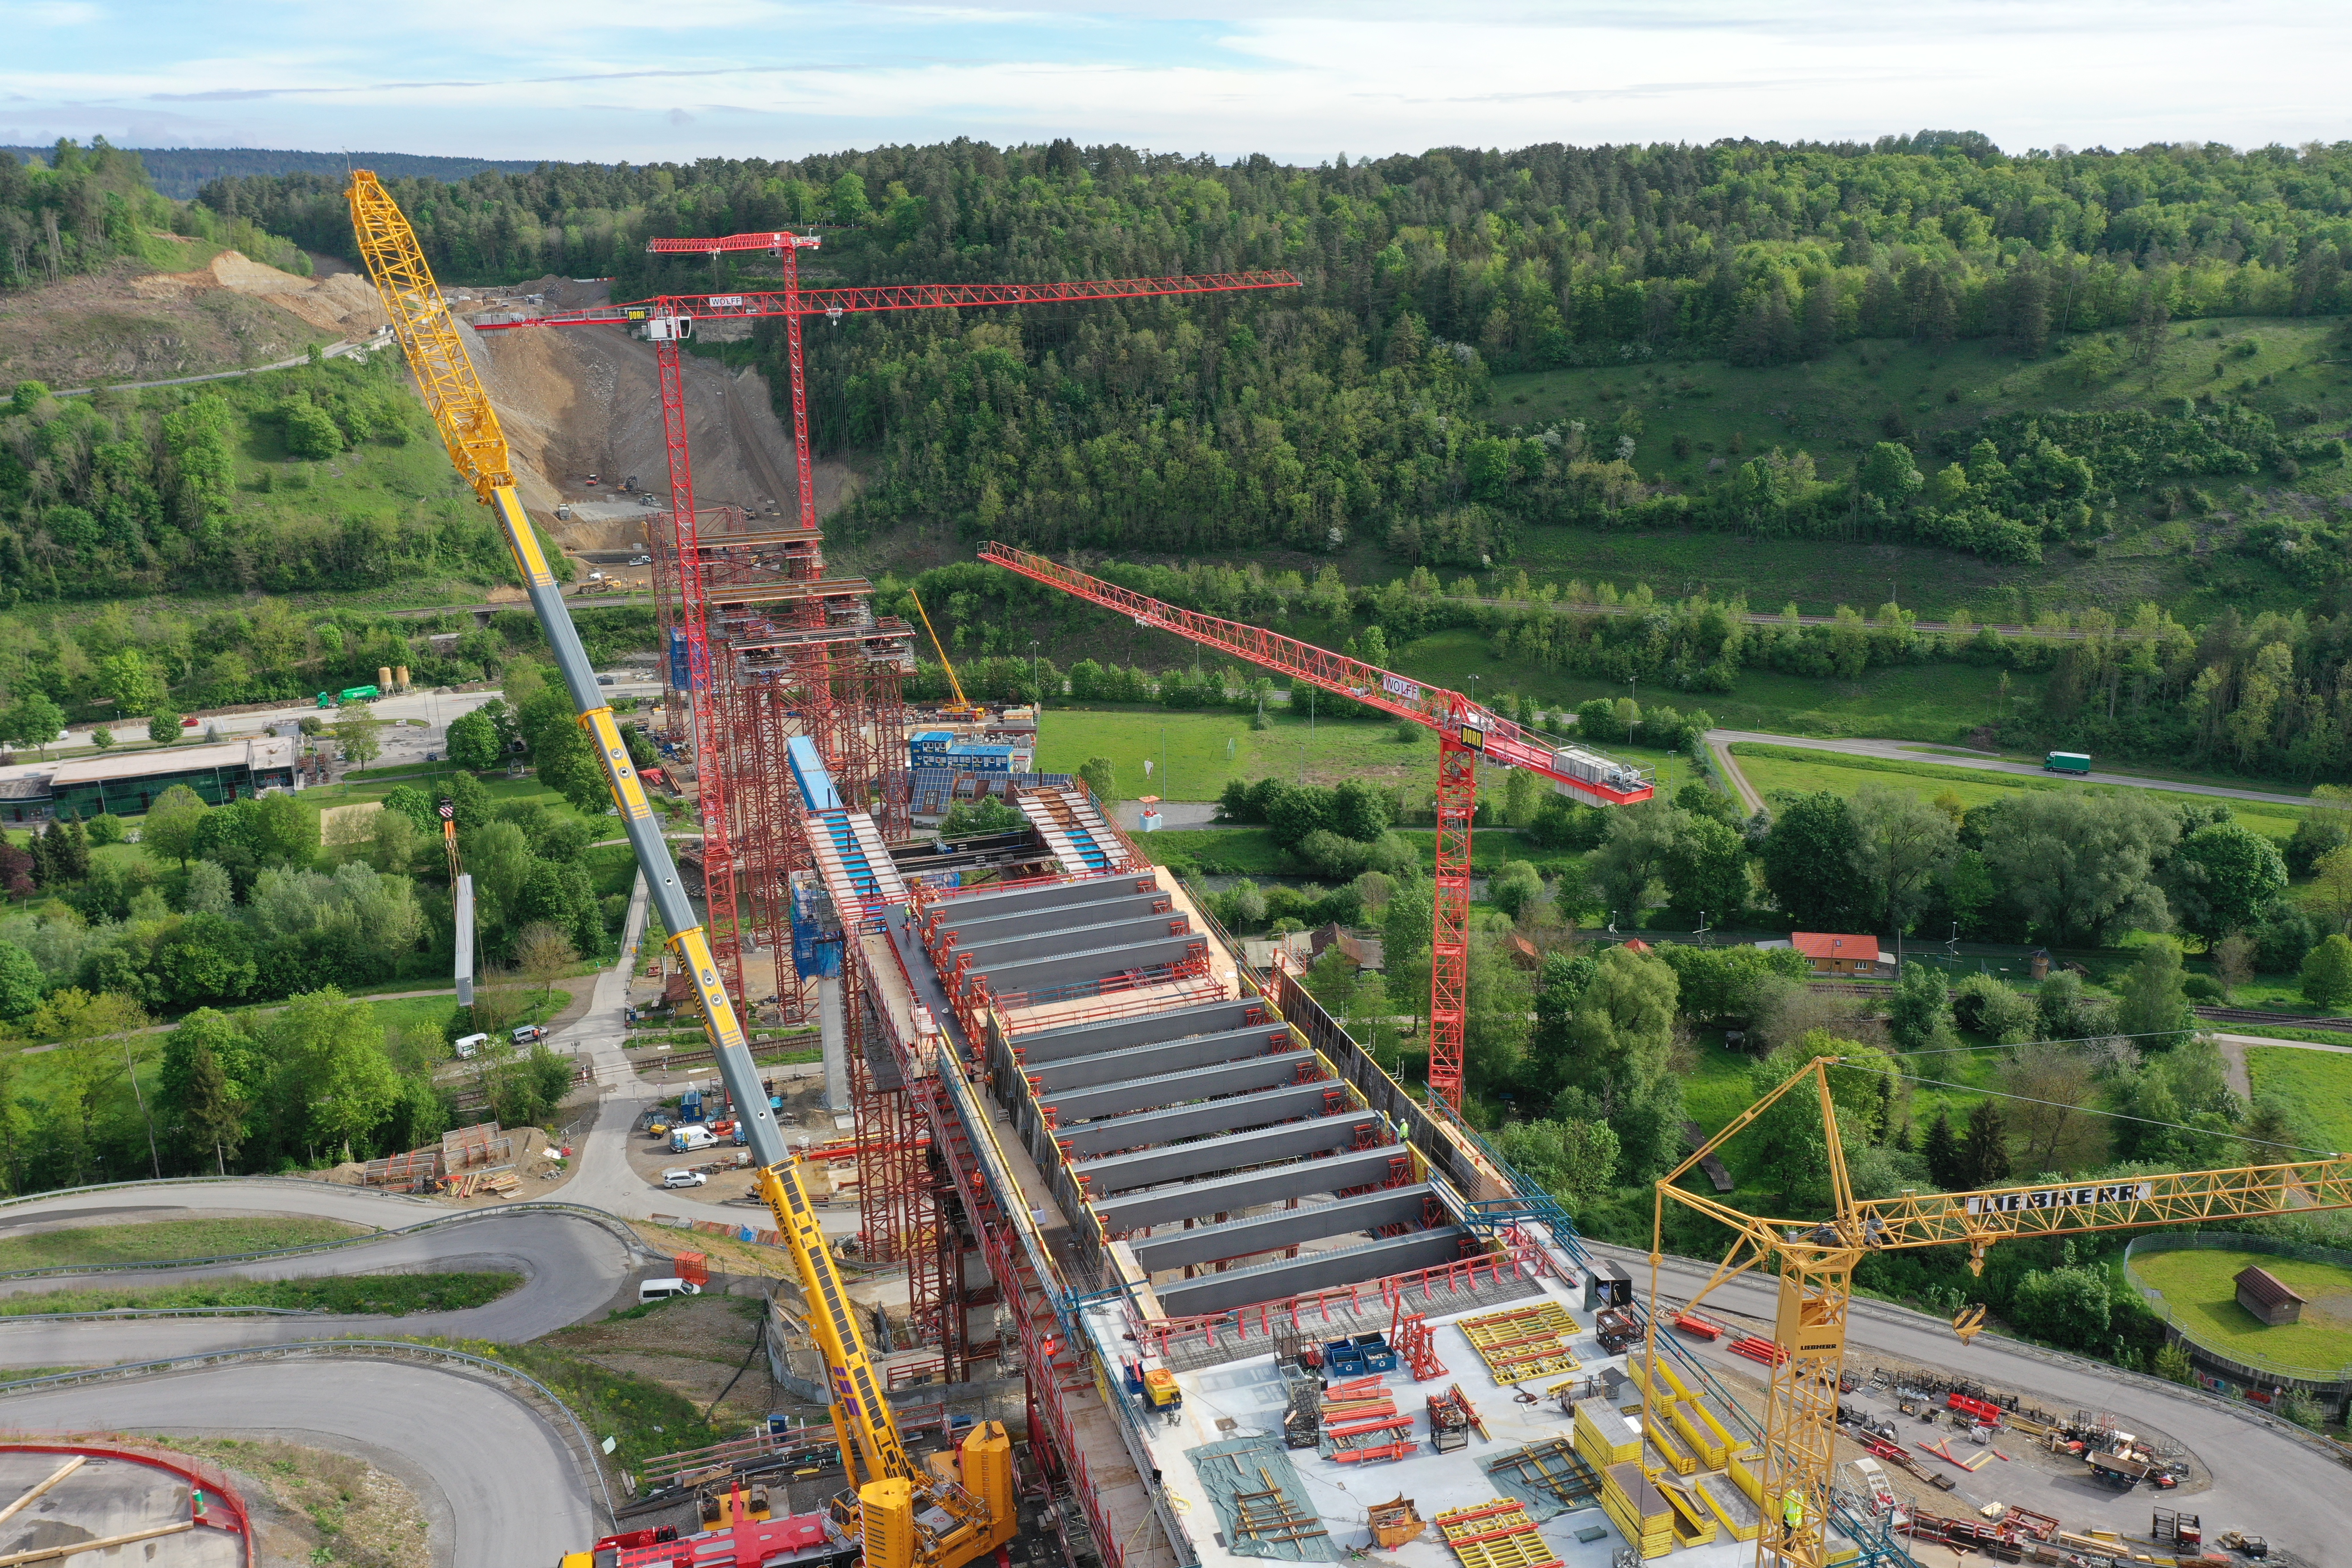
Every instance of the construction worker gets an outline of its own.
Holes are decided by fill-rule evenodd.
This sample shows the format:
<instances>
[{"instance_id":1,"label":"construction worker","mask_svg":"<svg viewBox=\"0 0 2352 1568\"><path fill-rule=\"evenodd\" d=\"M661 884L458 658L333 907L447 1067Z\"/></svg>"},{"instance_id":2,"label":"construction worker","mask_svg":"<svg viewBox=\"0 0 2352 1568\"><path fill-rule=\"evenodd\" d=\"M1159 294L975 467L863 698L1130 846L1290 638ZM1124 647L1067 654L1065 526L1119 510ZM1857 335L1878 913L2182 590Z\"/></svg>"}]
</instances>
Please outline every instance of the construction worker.
<instances>
[{"instance_id":1,"label":"construction worker","mask_svg":"<svg viewBox=\"0 0 2352 1568\"><path fill-rule=\"evenodd\" d=\"M1784 1531L1784 1545L1792 1546L1796 1544L1805 1523L1805 1506L1801 1492L1793 1486L1784 1490L1782 1507Z\"/></svg>"}]
</instances>

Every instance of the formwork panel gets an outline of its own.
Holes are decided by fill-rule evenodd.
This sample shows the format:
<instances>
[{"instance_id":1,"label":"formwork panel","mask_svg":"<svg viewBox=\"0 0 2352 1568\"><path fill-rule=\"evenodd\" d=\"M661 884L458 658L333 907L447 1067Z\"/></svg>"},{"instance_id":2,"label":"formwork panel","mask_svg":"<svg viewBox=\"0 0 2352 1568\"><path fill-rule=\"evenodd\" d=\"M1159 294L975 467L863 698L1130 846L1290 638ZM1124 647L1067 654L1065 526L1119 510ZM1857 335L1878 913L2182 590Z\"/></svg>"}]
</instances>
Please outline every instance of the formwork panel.
<instances>
[{"instance_id":1,"label":"formwork panel","mask_svg":"<svg viewBox=\"0 0 2352 1568\"><path fill-rule=\"evenodd\" d=\"M1139 1265L1150 1273L1238 1258L1356 1232L1368 1232L1394 1224L1419 1224L1435 1190L1430 1184L1418 1184L1247 1218L1139 1239L1129 1244Z\"/></svg>"},{"instance_id":2,"label":"formwork panel","mask_svg":"<svg viewBox=\"0 0 2352 1568\"><path fill-rule=\"evenodd\" d=\"M1173 1146L1076 1163L1073 1169L1090 1194L1097 1197L1173 1181L1192 1180L1286 1159L1348 1149L1382 1131L1386 1121L1377 1112L1362 1111L1354 1114L1325 1117L1219 1137L1206 1137Z\"/></svg>"}]
</instances>

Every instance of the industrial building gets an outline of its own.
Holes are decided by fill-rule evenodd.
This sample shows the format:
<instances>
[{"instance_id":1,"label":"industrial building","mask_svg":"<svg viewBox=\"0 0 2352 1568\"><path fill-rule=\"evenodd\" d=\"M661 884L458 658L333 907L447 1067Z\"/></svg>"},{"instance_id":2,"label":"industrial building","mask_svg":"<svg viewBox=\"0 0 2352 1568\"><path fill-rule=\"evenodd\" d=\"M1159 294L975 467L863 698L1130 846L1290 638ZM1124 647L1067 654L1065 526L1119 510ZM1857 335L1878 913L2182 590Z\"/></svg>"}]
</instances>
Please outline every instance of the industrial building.
<instances>
[{"instance_id":1,"label":"industrial building","mask_svg":"<svg viewBox=\"0 0 2352 1568\"><path fill-rule=\"evenodd\" d=\"M296 785L297 742L293 738L264 735L187 747L144 749L61 762L47 768L25 768L0 783L0 819L12 823L39 821L69 812L83 821L101 814L142 815L158 796L177 784L192 789L209 805L224 804Z\"/></svg>"}]
</instances>

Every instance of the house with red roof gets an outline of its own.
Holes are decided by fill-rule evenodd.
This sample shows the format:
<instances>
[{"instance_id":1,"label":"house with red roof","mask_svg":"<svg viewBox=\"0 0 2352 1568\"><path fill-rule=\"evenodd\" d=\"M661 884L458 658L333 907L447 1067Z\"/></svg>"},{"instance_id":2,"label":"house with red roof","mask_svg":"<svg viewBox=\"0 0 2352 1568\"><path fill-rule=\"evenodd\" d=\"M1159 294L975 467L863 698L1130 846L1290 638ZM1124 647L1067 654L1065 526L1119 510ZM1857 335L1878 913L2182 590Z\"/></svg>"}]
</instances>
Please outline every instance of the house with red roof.
<instances>
[{"instance_id":1,"label":"house with red roof","mask_svg":"<svg viewBox=\"0 0 2352 1568\"><path fill-rule=\"evenodd\" d=\"M1807 957L1816 976L1870 976L1884 973L1888 960L1874 936L1847 933L1798 932L1791 932L1790 945Z\"/></svg>"}]
</instances>

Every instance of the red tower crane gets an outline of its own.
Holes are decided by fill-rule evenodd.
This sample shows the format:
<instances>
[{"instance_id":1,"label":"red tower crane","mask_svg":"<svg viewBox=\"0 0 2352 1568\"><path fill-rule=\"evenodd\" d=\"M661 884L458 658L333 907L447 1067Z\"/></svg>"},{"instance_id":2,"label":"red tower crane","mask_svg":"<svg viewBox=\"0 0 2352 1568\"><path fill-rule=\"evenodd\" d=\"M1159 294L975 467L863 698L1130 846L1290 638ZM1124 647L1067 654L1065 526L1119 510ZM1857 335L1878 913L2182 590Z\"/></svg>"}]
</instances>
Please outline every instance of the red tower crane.
<instances>
[{"instance_id":1,"label":"red tower crane","mask_svg":"<svg viewBox=\"0 0 2352 1568\"><path fill-rule=\"evenodd\" d=\"M1595 805L1629 805L1653 797L1654 783L1642 771L1581 748L1549 742L1465 697L1278 634L1170 605L1017 548L991 542L979 551L980 559L1132 618L1139 626L1166 631L1432 730L1439 736L1434 917L1432 956L1430 1100L1459 1115L1463 1083L1473 819L1476 804L1475 760L1528 770Z\"/></svg>"},{"instance_id":2,"label":"red tower crane","mask_svg":"<svg viewBox=\"0 0 2352 1568\"><path fill-rule=\"evenodd\" d=\"M819 236L770 230L720 237L651 239L649 253L717 256L730 252L768 252L781 261L782 288L741 293L663 296L633 302L473 323L481 331L546 326L615 325L636 328L656 345L688 679L688 701L698 758L709 758L716 732L707 590L703 582L679 345L700 321L783 317L786 325L800 528L810 536L817 532L803 340L804 317L950 308L1100 300L1298 288L1298 279L1288 272L1266 271L1039 283L914 284L803 289L798 279L798 253L822 244ZM700 767L699 804L705 835L704 876L712 929L729 938L719 959L734 978L734 934L739 929L730 788L724 767Z\"/></svg>"}]
</instances>

